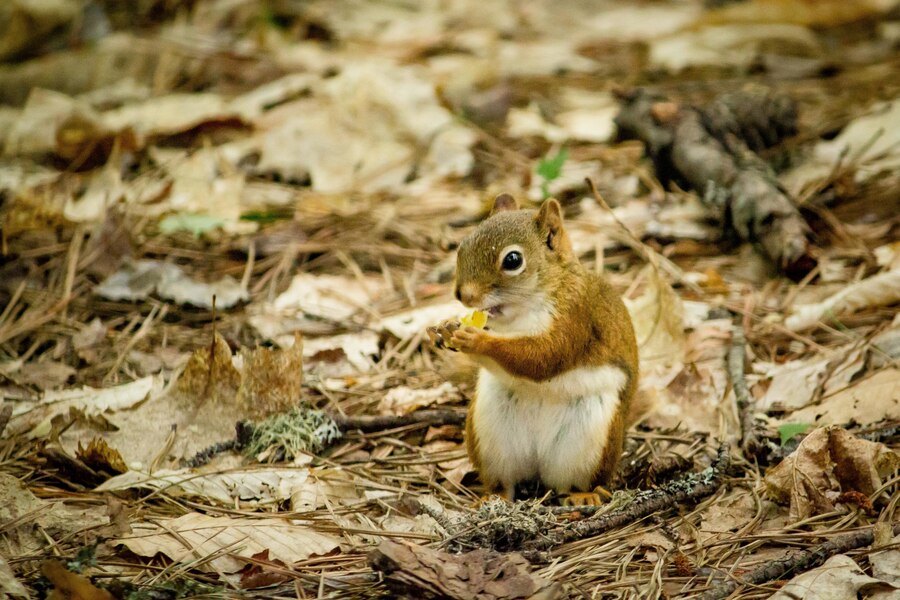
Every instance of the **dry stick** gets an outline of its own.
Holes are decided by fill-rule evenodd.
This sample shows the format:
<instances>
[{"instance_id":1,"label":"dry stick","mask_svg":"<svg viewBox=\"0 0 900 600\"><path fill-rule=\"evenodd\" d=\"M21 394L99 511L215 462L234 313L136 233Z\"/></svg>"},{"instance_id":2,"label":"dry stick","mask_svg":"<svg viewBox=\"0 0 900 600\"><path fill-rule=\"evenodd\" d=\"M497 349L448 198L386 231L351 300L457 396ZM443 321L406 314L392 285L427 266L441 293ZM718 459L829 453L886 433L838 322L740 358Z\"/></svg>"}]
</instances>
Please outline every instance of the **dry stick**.
<instances>
[{"instance_id":1,"label":"dry stick","mask_svg":"<svg viewBox=\"0 0 900 600\"><path fill-rule=\"evenodd\" d=\"M741 449L745 458L749 459L759 453L762 448L762 444L757 434L755 421L752 411L753 403L746 382L744 374L746 339L740 317L736 315L733 320L732 341L727 357L727 369L735 395L740 416L741 426Z\"/></svg>"},{"instance_id":2,"label":"dry stick","mask_svg":"<svg viewBox=\"0 0 900 600\"><path fill-rule=\"evenodd\" d=\"M712 465L700 473L693 473L655 489L640 492L629 505L594 518L586 519L577 523L548 532L546 536L529 544L529 558L535 555L534 551L547 550L553 546L592 536L598 535L668 509L680 503L695 502L716 492L720 487L731 460L728 444L724 443L719 447L716 459Z\"/></svg>"},{"instance_id":3,"label":"dry stick","mask_svg":"<svg viewBox=\"0 0 900 600\"><path fill-rule=\"evenodd\" d=\"M837 537L802 551L796 552L784 558L768 562L740 578L720 583L703 594L700 600L721 600L728 597L742 585L759 585L775 580L782 579L786 574L801 572L815 567L823 563L831 556L874 544L874 526L867 529ZM893 525L893 535L900 535L900 523Z\"/></svg>"},{"instance_id":4,"label":"dry stick","mask_svg":"<svg viewBox=\"0 0 900 600\"><path fill-rule=\"evenodd\" d=\"M12 415L13 409L12 403L4 403L0 409L0 437L1 437Z\"/></svg>"},{"instance_id":5,"label":"dry stick","mask_svg":"<svg viewBox=\"0 0 900 600\"><path fill-rule=\"evenodd\" d=\"M418 424L427 424L431 426L454 425L463 426L466 417L465 413L450 409L432 409L415 411L406 415L362 415L354 416L332 415L333 419L342 431L356 430L368 433Z\"/></svg>"},{"instance_id":6,"label":"dry stick","mask_svg":"<svg viewBox=\"0 0 900 600\"><path fill-rule=\"evenodd\" d=\"M461 426L465 423L466 416L464 412L448 409L417 410L407 415L362 415L356 416L330 415L342 432L355 431L369 433L420 424L432 426L454 425ZM198 452L190 458L182 461L182 467L195 468L207 464L213 457L225 451L240 450L250 441L254 427L253 423L241 421L237 425L237 434L235 439L216 443Z\"/></svg>"}]
</instances>

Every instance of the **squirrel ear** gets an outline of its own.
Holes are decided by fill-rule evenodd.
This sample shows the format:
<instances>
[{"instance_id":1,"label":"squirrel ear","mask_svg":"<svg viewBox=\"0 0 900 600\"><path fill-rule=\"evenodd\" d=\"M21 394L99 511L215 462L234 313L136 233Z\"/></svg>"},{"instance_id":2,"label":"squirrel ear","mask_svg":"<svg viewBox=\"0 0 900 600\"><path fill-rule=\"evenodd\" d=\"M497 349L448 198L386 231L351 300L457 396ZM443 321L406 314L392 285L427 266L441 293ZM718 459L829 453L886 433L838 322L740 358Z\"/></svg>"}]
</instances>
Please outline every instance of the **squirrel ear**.
<instances>
[{"instance_id":1,"label":"squirrel ear","mask_svg":"<svg viewBox=\"0 0 900 600\"><path fill-rule=\"evenodd\" d=\"M555 250L559 249L559 242L560 242L563 224L562 210L559 202L552 198L545 201L542 205L536 218L536 222L540 231L546 236L545 242L549 248Z\"/></svg>"},{"instance_id":2,"label":"squirrel ear","mask_svg":"<svg viewBox=\"0 0 900 600\"><path fill-rule=\"evenodd\" d=\"M513 196L507 193L501 193L495 198L493 207L490 214L493 215L499 212L506 211L516 210L519 208L517 202Z\"/></svg>"}]
</instances>

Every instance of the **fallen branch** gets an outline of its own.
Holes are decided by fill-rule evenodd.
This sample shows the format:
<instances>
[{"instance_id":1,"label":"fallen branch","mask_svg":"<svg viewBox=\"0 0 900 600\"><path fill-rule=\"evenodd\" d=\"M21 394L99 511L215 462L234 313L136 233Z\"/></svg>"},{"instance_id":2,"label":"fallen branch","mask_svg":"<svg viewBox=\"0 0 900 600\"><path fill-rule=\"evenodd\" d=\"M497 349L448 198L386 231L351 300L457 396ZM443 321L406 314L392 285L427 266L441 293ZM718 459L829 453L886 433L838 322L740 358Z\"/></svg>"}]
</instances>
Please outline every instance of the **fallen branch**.
<instances>
[{"instance_id":1,"label":"fallen branch","mask_svg":"<svg viewBox=\"0 0 900 600\"><path fill-rule=\"evenodd\" d=\"M624 94L622 108L616 119L620 137L638 139L644 142L662 181L673 179L696 190L706 205L715 210L726 231L735 233L741 240L754 243L783 270L794 277L809 272L815 263L809 252L809 227L766 164L755 152L773 146L796 130L796 106L790 98L761 91L750 91L722 95L705 107L682 106L641 90Z\"/></svg>"},{"instance_id":2,"label":"fallen branch","mask_svg":"<svg viewBox=\"0 0 900 600\"><path fill-rule=\"evenodd\" d=\"M420 424L438 427L445 425L464 425L466 416L464 412L448 409L417 410L407 415L361 415L355 416L333 415L328 416L340 432L357 431L369 433ZM236 427L236 435L234 439L218 442L198 452L192 457L181 462L183 467L197 468L208 463L217 455L227 451L243 451L253 440L260 424L242 420Z\"/></svg>"},{"instance_id":3,"label":"fallen branch","mask_svg":"<svg viewBox=\"0 0 900 600\"><path fill-rule=\"evenodd\" d=\"M720 487L726 471L730 465L730 452L727 444L723 444L719 447L716 459L712 465L700 473L693 473L654 489L640 492L628 506L591 518L550 531L542 538L527 545L528 549L532 551L546 550L554 546L596 535L618 528L656 513L667 510L681 503L694 503L716 492ZM532 558L535 554L529 553L527 557Z\"/></svg>"},{"instance_id":4,"label":"fallen branch","mask_svg":"<svg viewBox=\"0 0 900 600\"><path fill-rule=\"evenodd\" d=\"M739 317L735 317L733 322L731 347L727 356L727 369L735 395L740 417L741 431L741 449L745 458L749 459L759 454L763 447L762 443L757 433L757 426L752 412L753 402L746 384L744 368L746 343L744 331Z\"/></svg>"},{"instance_id":5,"label":"fallen branch","mask_svg":"<svg viewBox=\"0 0 900 600\"><path fill-rule=\"evenodd\" d=\"M820 565L832 556L870 545L874 542L874 527L840 536L777 560L767 562L762 566L748 573L740 578L720 583L707 591L701 596L701 600L719 600L730 597L741 585L759 585L783 578L788 574L796 574ZM893 535L900 535L900 523L893 525Z\"/></svg>"},{"instance_id":6,"label":"fallen branch","mask_svg":"<svg viewBox=\"0 0 900 600\"><path fill-rule=\"evenodd\" d=\"M464 412L448 409L432 409L415 411L406 415L363 415L353 416L333 415L332 417L340 429L345 432L355 430L367 433L381 431L418 424L426 424L430 426L456 425L460 426L464 425L466 417Z\"/></svg>"}]
</instances>

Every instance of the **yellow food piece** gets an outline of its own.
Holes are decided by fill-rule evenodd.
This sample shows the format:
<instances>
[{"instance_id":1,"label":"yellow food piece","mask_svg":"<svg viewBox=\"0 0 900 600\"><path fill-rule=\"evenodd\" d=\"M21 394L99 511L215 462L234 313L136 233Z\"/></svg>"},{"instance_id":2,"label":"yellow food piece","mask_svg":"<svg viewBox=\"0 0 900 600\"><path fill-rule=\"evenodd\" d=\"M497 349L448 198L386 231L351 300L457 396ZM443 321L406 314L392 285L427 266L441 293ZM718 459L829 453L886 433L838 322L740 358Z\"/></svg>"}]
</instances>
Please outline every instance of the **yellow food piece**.
<instances>
[{"instance_id":1,"label":"yellow food piece","mask_svg":"<svg viewBox=\"0 0 900 600\"><path fill-rule=\"evenodd\" d=\"M468 315L461 317L460 321L463 326L471 326L480 329L484 328L488 319L488 315L484 311L476 310Z\"/></svg>"}]
</instances>

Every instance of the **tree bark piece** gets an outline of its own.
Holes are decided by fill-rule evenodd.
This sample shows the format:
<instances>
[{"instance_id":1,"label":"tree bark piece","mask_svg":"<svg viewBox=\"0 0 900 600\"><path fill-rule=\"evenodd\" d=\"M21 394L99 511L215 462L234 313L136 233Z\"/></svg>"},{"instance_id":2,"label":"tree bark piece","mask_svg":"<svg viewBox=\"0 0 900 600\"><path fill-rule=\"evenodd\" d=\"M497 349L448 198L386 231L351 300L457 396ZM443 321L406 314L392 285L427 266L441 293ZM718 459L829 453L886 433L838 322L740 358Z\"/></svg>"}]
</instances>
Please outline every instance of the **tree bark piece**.
<instances>
[{"instance_id":1,"label":"tree bark piece","mask_svg":"<svg viewBox=\"0 0 900 600\"><path fill-rule=\"evenodd\" d=\"M528 599L533 600L550 600L561 596L561 585L530 573L530 564L520 554L502 554L491 550L481 549L459 555L455 555L422 546L386 540L370 553L368 558L371 568L384 574L385 584L396 597L413 599L428 598L444 598L458 600Z\"/></svg>"},{"instance_id":2,"label":"tree bark piece","mask_svg":"<svg viewBox=\"0 0 900 600\"><path fill-rule=\"evenodd\" d=\"M765 162L755 153L772 146L796 131L796 106L789 97L760 90L724 94L705 107L682 106L641 90L625 95L622 108L616 119L620 137L638 139L644 142L662 181L675 180L696 190L705 204L715 210L726 231L735 233L741 240L754 243L781 269L796 278L809 271L816 263L810 254L808 226Z\"/></svg>"},{"instance_id":3,"label":"tree bark piece","mask_svg":"<svg viewBox=\"0 0 900 600\"><path fill-rule=\"evenodd\" d=\"M835 537L829 540L802 551L796 552L782 559L771 561L741 577L717 584L702 595L700 600L721 600L728 597L742 585L759 585L782 578L786 575L800 573L823 564L829 557L874 544L874 527L859 531ZM893 524L893 535L900 535L900 524Z\"/></svg>"}]
</instances>

